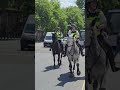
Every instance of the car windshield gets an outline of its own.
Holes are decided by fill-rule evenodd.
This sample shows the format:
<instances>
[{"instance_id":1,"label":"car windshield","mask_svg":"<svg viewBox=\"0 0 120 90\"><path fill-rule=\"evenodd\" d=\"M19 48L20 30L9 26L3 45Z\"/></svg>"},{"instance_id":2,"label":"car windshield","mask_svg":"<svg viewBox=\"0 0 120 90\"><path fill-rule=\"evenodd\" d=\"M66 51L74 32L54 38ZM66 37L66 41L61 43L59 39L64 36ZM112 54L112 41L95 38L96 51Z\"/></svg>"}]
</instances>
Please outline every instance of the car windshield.
<instances>
[{"instance_id":1,"label":"car windshield","mask_svg":"<svg viewBox=\"0 0 120 90\"><path fill-rule=\"evenodd\" d=\"M46 36L45 39L48 40L52 40L52 36Z\"/></svg>"},{"instance_id":2,"label":"car windshield","mask_svg":"<svg viewBox=\"0 0 120 90\"><path fill-rule=\"evenodd\" d=\"M81 40L85 40L85 31L80 31L80 34Z\"/></svg>"},{"instance_id":3,"label":"car windshield","mask_svg":"<svg viewBox=\"0 0 120 90\"><path fill-rule=\"evenodd\" d=\"M116 33L120 32L120 13L114 13L111 15L110 24L111 22L111 27L113 32Z\"/></svg>"},{"instance_id":4,"label":"car windshield","mask_svg":"<svg viewBox=\"0 0 120 90\"><path fill-rule=\"evenodd\" d=\"M24 31L26 33L35 33L35 24L27 24Z\"/></svg>"}]
</instances>

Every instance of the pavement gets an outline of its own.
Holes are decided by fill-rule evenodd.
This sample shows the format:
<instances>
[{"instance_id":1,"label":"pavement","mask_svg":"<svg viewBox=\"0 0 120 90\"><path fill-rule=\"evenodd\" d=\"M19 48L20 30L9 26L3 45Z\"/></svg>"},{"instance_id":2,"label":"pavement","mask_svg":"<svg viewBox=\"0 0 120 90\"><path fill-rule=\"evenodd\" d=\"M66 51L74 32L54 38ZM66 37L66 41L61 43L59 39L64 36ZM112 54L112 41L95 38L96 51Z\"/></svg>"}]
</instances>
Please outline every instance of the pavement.
<instances>
[{"instance_id":1,"label":"pavement","mask_svg":"<svg viewBox=\"0 0 120 90\"><path fill-rule=\"evenodd\" d=\"M20 48L20 40L18 39L14 40L15 39L11 40L1 40L0 43L0 90L34 90L35 86L35 70L34 57L34 53L36 52L32 51L21 51Z\"/></svg>"}]
</instances>

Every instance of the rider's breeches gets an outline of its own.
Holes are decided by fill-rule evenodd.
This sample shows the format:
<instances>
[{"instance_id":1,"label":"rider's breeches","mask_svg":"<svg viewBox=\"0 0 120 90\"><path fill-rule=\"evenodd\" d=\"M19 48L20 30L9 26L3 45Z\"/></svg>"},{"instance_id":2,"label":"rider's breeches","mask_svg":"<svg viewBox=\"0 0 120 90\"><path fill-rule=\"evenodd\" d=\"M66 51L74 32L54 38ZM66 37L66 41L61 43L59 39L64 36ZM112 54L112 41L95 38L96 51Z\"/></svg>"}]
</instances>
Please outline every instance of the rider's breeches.
<instances>
[{"instance_id":1,"label":"rider's breeches","mask_svg":"<svg viewBox=\"0 0 120 90\"><path fill-rule=\"evenodd\" d=\"M101 46L105 52L107 56L107 57L109 60L111 66L112 68L115 64L114 59L114 54L112 48L104 39L102 35L99 35L98 37L98 41Z\"/></svg>"}]
</instances>

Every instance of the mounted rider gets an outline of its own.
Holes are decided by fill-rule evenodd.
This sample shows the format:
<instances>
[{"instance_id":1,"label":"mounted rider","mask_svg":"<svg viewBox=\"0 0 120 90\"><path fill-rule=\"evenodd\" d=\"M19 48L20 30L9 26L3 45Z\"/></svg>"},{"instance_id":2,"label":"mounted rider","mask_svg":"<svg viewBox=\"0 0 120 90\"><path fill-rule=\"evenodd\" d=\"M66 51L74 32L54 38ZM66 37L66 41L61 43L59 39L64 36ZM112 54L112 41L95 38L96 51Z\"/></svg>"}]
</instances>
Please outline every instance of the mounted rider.
<instances>
[{"instance_id":1,"label":"mounted rider","mask_svg":"<svg viewBox=\"0 0 120 90\"><path fill-rule=\"evenodd\" d=\"M62 34L60 30L60 28L59 26L55 32L58 43L59 42L62 52L63 54L63 44L61 40L62 36Z\"/></svg>"},{"instance_id":2,"label":"mounted rider","mask_svg":"<svg viewBox=\"0 0 120 90\"><path fill-rule=\"evenodd\" d=\"M114 56L112 49L112 47L107 43L105 39L107 38L103 35L107 35L106 31L107 29L106 30L107 26L107 22L106 18L101 10L97 8L98 6L98 1L96 0L87 0L86 7L87 8L86 11L85 15L86 13L85 21L86 19L85 24L86 30L95 30L98 41L100 45L103 49L104 51L105 49L106 54L109 59L112 71L114 72L119 70L119 68L115 67ZM86 41L87 43L87 40ZM87 54L87 51L86 52Z\"/></svg>"},{"instance_id":3,"label":"mounted rider","mask_svg":"<svg viewBox=\"0 0 120 90\"><path fill-rule=\"evenodd\" d=\"M82 57L83 56L84 56L82 48L80 44L80 39L79 41L80 36L78 30L76 30L76 26L77 25L73 24L68 27L70 28L68 32L68 37L71 36L73 37L74 41L76 41L76 42L80 49ZM67 44L65 47L65 53L64 58L66 56L67 50Z\"/></svg>"},{"instance_id":4,"label":"mounted rider","mask_svg":"<svg viewBox=\"0 0 120 90\"><path fill-rule=\"evenodd\" d=\"M56 42L57 40L59 44L62 51L63 53L63 45L61 41L62 35L61 30L60 32L60 27L57 27L56 31L55 32ZM50 50L51 52L51 47Z\"/></svg>"}]
</instances>

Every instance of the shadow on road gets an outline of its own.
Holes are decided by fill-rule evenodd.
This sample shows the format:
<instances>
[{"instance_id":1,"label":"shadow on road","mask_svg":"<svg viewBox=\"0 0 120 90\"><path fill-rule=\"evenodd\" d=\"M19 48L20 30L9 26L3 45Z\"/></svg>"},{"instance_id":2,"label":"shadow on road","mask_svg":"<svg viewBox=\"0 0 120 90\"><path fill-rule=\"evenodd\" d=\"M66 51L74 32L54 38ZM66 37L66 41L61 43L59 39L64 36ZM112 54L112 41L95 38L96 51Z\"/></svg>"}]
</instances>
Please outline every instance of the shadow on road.
<instances>
[{"instance_id":1,"label":"shadow on road","mask_svg":"<svg viewBox=\"0 0 120 90\"><path fill-rule=\"evenodd\" d=\"M62 82L60 82L60 83L55 86L60 86L64 87L65 84L69 82L73 82L79 80L85 80L85 76L81 77L77 77L71 78L69 76L69 72L67 73L59 75L61 76L57 79Z\"/></svg>"},{"instance_id":2,"label":"shadow on road","mask_svg":"<svg viewBox=\"0 0 120 90\"><path fill-rule=\"evenodd\" d=\"M42 72L45 72L57 69L59 68L59 64L58 66L57 64L55 69L53 65L51 66L45 67L45 70Z\"/></svg>"}]
</instances>

